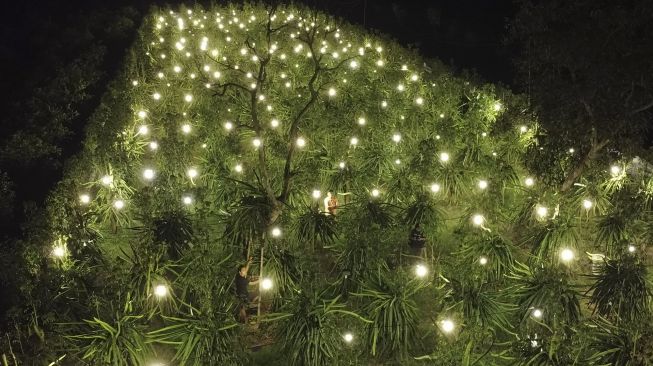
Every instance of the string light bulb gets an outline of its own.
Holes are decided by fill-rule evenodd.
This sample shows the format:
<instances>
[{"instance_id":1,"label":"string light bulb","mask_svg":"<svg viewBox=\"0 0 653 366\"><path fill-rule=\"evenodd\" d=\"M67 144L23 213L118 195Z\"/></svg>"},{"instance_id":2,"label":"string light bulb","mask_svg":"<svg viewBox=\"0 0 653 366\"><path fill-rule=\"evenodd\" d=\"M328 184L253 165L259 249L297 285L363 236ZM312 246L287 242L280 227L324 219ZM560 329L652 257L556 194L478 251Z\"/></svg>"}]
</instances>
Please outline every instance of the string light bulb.
<instances>
[{"instance_id":1,"label":"string light bulb","mask_svg":"<svg viewBox=\"0 0 653 366\"><path fill-rule=\"evenodd\" d=\"M543 311L540 309L536 308L531 311L531 314L534 318L541 319L543 315Z\"/></svg>"},{"instance_id":2,"label":"string light bulb","mask_svg":"<svg viewBox=\"0 0 653 366\"><path fill-rule=\"evenodd\" d=\"M346 343L351 343L353 340L354 339L353 334L348 332L343 335L343 338Z\"/></svg>"},{"instance_id":3,"label":"string light bulb","mask_svg":"<svg viewBox=\"0 0 653 366\"><path fill-rule=\"evenodd\" d=\"M488 261L487 257L483 256L482 255L479 259L479 264L481 265L485 265L489 262Z\"/></svg>"},{"instance_id":4,"label":"string light bulb","mask_svg":"<svg viewBox=\"0 0 653 366\"><path fill-rule=\"evenodd\" d=\"M154 179L155 175L154 169L148 168L143 171L143 178L147 180L151 180Z\"/></svg>"},{"instance_id":5,"label":"string light bulb","mask_svg":"<svg viewBox=\"0 0 653 366\"><path fill-rule=\"evenodd\" d=\"M395 143L399 143L401 140L401 135L397 133L395 133L394 135L393 133L392 139Z\"/></svg>"},{"instance_id":6,"label":"string light bulb","mask_svg":"<svg viewBox=\"0 0 653 366\"><path fill-rule=\"evenodd\" d=\"M592 208L593 207L593 203L592 201L588 199L584 199L582 203L583 207L588 210Z\"/></svg>"},{"instance_id":7,"label":"string light bulb","mask_svg":"<svg viewBox=\"0 0 653 366\"><path fill-rule=\"evenodd\" d=\"M271 235L274 237L280 237L282 233L280 228L276 227L271 230Z\"/></svg>"},{"instance_id":8,"label":"string light bulb","mask_svg":"<svg viewBox=\"0 0 653 366\"><path fill-rule=\"evenodd\" d=\"M120 210L125 207L124 206L125 204L123 200L118 199L113 202L113 205L115 209Z\"/></svg>"},{"instance_id":9,"label":"string light bulb","mask_svg":"<svg viewBox=\"0 0 653 366\"><path fill-rule=\"evenodd\" d=\"M526 179L525 177L524 184L528 187L529 187L533 186L535 182L533 178L529 177L527 177Z\"/></svg>"},{"instance_id":10,"label":"string light bulb","mask_svg":"<svg viewBox=\"0 0 653 366\"><path fill-rule=\"evenodd\" d=\"M62 246L55 246L52 251L52 255L58 258L63 258L65 255L65 248Z\"/></svg>"},{"instance_id":11,"label":"string light bulb","mask_svg":"<svg viewBox=\"0 0 653 366\"><path fill-rule=\"evenodd\" d=\"M472 216L472 223L476 226L481 226L484 224L485 220L485 219L482 215L478 214L476 214Z\"/></svg>"},{"instance_id":12,"label":"string light bulb","mask_svg":"<svg viewBox=\"0 0 653 366\"><path fill-rule=\"evenodd\" d=\"M110 186L111 185L113 181L113 177L109 175L106 175L101 178L101 180L102 184L106 186Z\"/></svg>"},{"instance_id":13,"label":"string light bulb","mask_svg":"<svg viewBox=\"0 0 653 366\"><path fill-rule=\"evenodd\" d=\"M319 190L313 190L312 195L313 198L315 199L319 199L321 196L321 191Z\"/></svg>"},{"instance_id":14,"label":"string light bulb","mask_svg":"<svg viewBox=\"0 0 653 366\"><path fill-rule=\"evenodd\" d=\"M479 189L484 190L488 187L488 182L485 180L479 180L478 185Z\"/></svg>"},{"instance_id":15,"label":"string light bulb","mask_svg":"<svg viewBox=\"0 0 653 366\"><path fill-rule=\"evenodd\" d=\"M415 268L415 272L416 276L421 278L425 277L428 273L428 271L427 267L421 264L417 264Z\"/></svg>"},{"instance_id":16,"label":"string light bulb","mask_svg":"<svg viewBox=\"0 0 653 366\"><path fill-rule=\"evenodd\" d=\"M271 279L269 278L263 278L261 282L261 288L264 290L268 290L272 289L273 285L273 283Z\"/></svg>"},{"instance_id":17,"label":"string light bulb","mask_svg":"<svg viewBox=\"0 0 653 366\"><path fill-rule=\"evenodd\" d=\"M380 191L376 188L371 191L371 195L374 197L376 197L380 196Z\"/></svg>"},{"instance_id":18,"label":"string light bulb","mask_svg":"<svg viewBox=\"0 0 653 366\"><path fill-rule=\"evenodd\" d=\"M188 196L184 196L183 198L182 196L182 201L185 205L189 205L192 204L193 200L192 197Z\"/></svg>"},{"instance_id":19,"label":"string light bulb","mask_svg":"<svg viewBox=\"0 0 653 366\"><path fill-rule=\"evenodd\" d=\"M445 319L440 322L440 327L444 333L450 333L455 329L455 325L453 321L449 319Z\"/></svg>"},{"instance_id":20,"label":"string light bulb","mask_svg":"<svg viewBox=\"0 0 653 366\"><path fill-rule=\"evenodd\" d=\"M262 144L262 142L260 138L254 138L252 141L252 143L255 148L259 148Z\"/></svg>"},{"instance_id":21,"label":"string light bulb","mask_svg":"<svg viewBox=\"0 0 653 366\"><path fill-rule=\"evenodd\" d=\"M336 95L336 91L335 88L332 87L328 89L328 96L330 97L334 97Z\"/></svg>"},{"instance_id":22,"label":"string light bulb","mask_svg":"<svg viewBox=\"0 0 653 366\"><path fill-rule=\"evenodd\" d=\"M433 193L438 193L440 191L441 187L439 184L435 183L434 183L432 184L431 184L430 188Z\"/></svg>"},{"instance_id":23,"label":"string light bulb","mask_svg":"<svg viewBox=\"0 0 653 366\"><path fill-rule=\"evenodd\" d=\"M441 162L448 162L450 159L450 157L448 153L446 152L442 152L439 157Z\"/></svg>"},{"instance_id":24,"label":"string light bulb","mask_svg":"<svg viewBox=\"0 0 653 366\"><path fill-rule=\"evenodd\" d=\"M620 174L621 172L621 168L619 166L615 165L613 165L612 167L611 165L610 171L612 175L612 176L616 176Z\"/></svg>"},{"instance_id":25,"label":"string light bulb","mask_svg":"<svg viewBox=\"0 0 653 366\"><path fill-rule=\"evenodd\" d=\"M548 214L548 208L544 206L538 205L536 208L536 213L539 218L545 218Z\"/></svg>"},{"instance_id":26,"label":"string light bulb","mask_svg":"<svg viewBox=\"0 0 653 366\"><path fill-rule=\"evenodd\" d=\"M560 251L560 259L564 262L569 262L573 260L575 258L575 254L574 253L571 249L566 248Z\"/></svg>"},{"instance_id":27,"label":"string light bulb","mask_svg":"<svg viewBox=\"0 0 653 366\"><path fill-rule=\"evenodd\" d=\"M305 147L306 143L305 139L301 137L298 137L296 141L296 145L301 148L304 147Z\"/></svg>"},{"instance_id":28,"label":"string light bulb","mask_svg":"<svg viewBox=\"0 0 653 366\"><path fill-rule=\"evenodd\" d=\"M191 179L193 179L197 177L198 176L198 172L196 168L189 168L187 171L187 176Z\"/></svg>"},{"instance_id":29,"label":"string light bulb","mask_svg":"<svg viewBox=\"0 0 653 366\"><path fill-rule=\"evenodd\" d=\"M82 194L79 196L79 200L81 204L88 204L90 201L90 196L87 194Z\"/></svg>"},{"instance_id":30,"label":"string light bulb","mask_svg":"<svg viewBox=\"0 0 653 366\"><path fill-rule=\"evenodd\" d=\"M154 293L156 297L161 298L165 297L168 293L168 289L166 285L160 284L158 285L156 285L154 289Z\"/></svg>"}]
</instances>

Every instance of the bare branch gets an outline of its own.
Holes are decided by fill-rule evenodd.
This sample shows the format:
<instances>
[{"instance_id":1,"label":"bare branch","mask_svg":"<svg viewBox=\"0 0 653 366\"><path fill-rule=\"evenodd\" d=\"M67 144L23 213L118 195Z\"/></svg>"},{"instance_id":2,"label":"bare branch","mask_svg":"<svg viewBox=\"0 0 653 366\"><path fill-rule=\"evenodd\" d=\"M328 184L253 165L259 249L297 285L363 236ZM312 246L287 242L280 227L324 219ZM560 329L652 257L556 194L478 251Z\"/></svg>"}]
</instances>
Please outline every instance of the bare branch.
<instances>
[{"instance_id":1,"label":"bare branch","mask_svg":"<svg viewBox=\"0 0 653 366\"><path fill-rule=\"evenodd\" d=\"M651 108L653 108L653 100L651 100L651 101L644 105L632 111L629 115L635 115L635 114L643 112Z\"/></svg>"}]
</instances>

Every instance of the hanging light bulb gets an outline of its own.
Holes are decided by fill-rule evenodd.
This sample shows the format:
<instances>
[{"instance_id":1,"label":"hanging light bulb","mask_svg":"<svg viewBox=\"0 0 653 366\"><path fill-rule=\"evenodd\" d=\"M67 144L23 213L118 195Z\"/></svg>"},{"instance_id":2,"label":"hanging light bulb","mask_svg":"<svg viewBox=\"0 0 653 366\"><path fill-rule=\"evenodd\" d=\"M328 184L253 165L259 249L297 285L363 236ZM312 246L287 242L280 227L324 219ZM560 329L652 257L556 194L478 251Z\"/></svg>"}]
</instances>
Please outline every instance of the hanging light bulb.
<instances>
[{"instance_id":1,"label":"hanging light bulb","mask_svg":"<svg viewBox=\"0 0 653 366\"><path fill-rule=\"evenodd\" d=\"M592 201L588 199L584 199L582 203L583 207L588 210L592 208L593 207L593 203Z\"/></svg>"},{"instance_id":2,"label":"hanging light bulb","mask_svg":"<svg viewBox=\"0 0 653 366\"><path fill-rule=\"evenodd\" d=\"M224 128L228 131L232 130L234 126L233 125L231 122L227 121L224 125Z\"/></svg>"},{"instance_id":3,"label":"hanging light bulb","mask_svg":"<svg viewBox=\"0 0 653 366\"><path fill-rule=\"evenodd\" d=\"M301 148L305 146L306 144L306 142L304 138L300 137L296 139L296 145Z\"/></svg>"},{"instance_id":4,"label":"hanging light bulb","mask_svg":"<svg viewBox=\"0 0 653 366\"><path fill-rule=\"evenodd\" d=\"M535 318L539 319L542 318L543 314L543 311L541 309L535 308L531 311L531 315Z\"/></svg>"},{"instance_id":5,"label":"hanging light bulb","mask_svg":"<svg viewBox=\"0 0 653 366\"><path fill-rule=\"evenodd\" d=\"M449 154L445 152L441 152L443 153L440 153L440 161L443 162L448 162L450 158Z\"/></svg>"},{"instance_id":6,"label":"hanging light bulb","mask_svg":"<svg viewBox=\"0 0 653 366\"><path fill-rule=\"evenodd\" d=\"M252 143L255 148L259 148L262 144L262 142L260 138L254 138L252 141Z\"/></svg>"},{"instance_id":7,"label":"hanging light bulb","mask_svg":"<svg viewBox=\"0 0 653 366\"><path fill-rule=\"evenodd\" d=\"M401 135L397 133L396 133L392 136L392 140L396 143L399 143L401 140Z\"/></svg>"},{"instance_id":8,"label":"hanging light bulb","mask_svg":"<svg viewBox=\"0 0 653 366\"><path fill-rule=\"evenodd\" d=\"M479 264L482 265L486 265L488 263L488 259L486 257L482 256L479 259Z\"/></svg>"},{"instance_id":9,"label":"hanging light bulb","mask_svg":"<svg viewBox=\"0 0 653 366\"><path fill-rule=\"evenodd\" d=\"M453 321L449 319L445 319L440 322L440 327L444 333L450 333L455 329L455 325Z\"/></svg>"},{"instance_id":10,"label":"hanging light bulb","mask_svg":"<svg viewBox=\"0 0 653 366\"><path fill-rule=\"evenodd\" d=\"M118 210L122 210L120 209L124 208L124 201L119 199L120 200L115 200L113 203L114 208Z\"/></svg>"},{"instance_id":11,"label":"hanging light bulb","mask_svg":"<svg viewBox=\"0 0 653 366\"><path fill-rule=\"evenodd\" d=\"M261 288L264 290L268 290L272 289L273 285L273 283L271 279L269 278L263 278L261 282Z\"/></svg>"},{"instance_id":12,"label":"hanging light bulb","mask_svg":"<svg viewBox=\"0 0 653 366\"><path fill-rule=\"evenodd\" d=\"M187 94L184 96L184 100L187 102L192 102L193 98L193 96L189 94Z\"/></svg>"},{"instance_id":13,"label":"hanging light bulb","mask_svg":"<svg viewBox=\"0 0 653 366\"><path fill-rule=\"evenodd\" d=\"M363 117L359 117L358 120L358 124L362 126L366 124L366 119Z\"/></svg>"},{"instance_id":14,"label":"hanging light bulb","mask_svg":"<svg viewBox=\"0 0 653 366\"><path fill-rule=\"evenodd\" d=\"M378 197L380 195L380 191L376 188L371 191L371 195L374 197Z\"/></svg>"},{"instance_id":15,"label":"hanging light bulb","mask_svg":"<svg viewBox=\"0 0 653 366\"><path fill-rule=\"evenodd\" d=\"M472 218L472 223L476 226L481 226L484 224L485 220L483 216L479 214L475 214Z\"/></svg>"},{"instance_id":16,"label":"hanging light bulb","mask_svg":"<svg viewBox=\"0 0 653 366\"><path fill-rule=\"evenodd\" d=\"M417 264L415 268L415 272L416 276L421 278L425 277L428 273L428 271L427 267L421 264Z\"/></svg>"},{"instance_id":17,"label":"hanging light bulb","mask_svg":"<svg viewBox=\"0 0 653 366\"><path fill-rule=\"evenodd\" d=\"M65 248L62 246L55 246L52 251L52 255L58 258L63 258L65 255Z\"/></svg>"},{"instance_id":18,"label":"hanging light bulb","mask_svg":"<svg viewBox=\"0 0 653 366\"><path fill-rule=\"evenodd\" d=\"M478 185L479 189L484 190L488 187L488 182L485 180L479 180Z\"/></svg>"},{"instance_id":19,"label":"hanging light bulb","mask_svg":"<svg viewBox=\"0 0 653 366\"><path fill-rule=\"evenodd\" d=\"M548 214L548 208L540 205L539 204L536 208L536 213L539 218L545 218Z\"/></svg>"},{"instance_id":20,"label":"hanging light bulb","mask_svg":"<svg viewBox=\"0 0 653 366\"><path fill-rule=\"evenodd\" d=\"M350 343L352 342L354 338L352 334L348 332L343 335L343 338L346 343Z\"/></svg>"},{"instance_id":21,"label":"hanging light bulb","mask_svg":"<svg viewBox=\"0 0 653 366\"><path fill-rule=\"evenodd\" d=\"M155 174L154 170L149 168L148 168L143 171L143 178L147 180L151 180L154 178Z\"/></svg>"},{"instance_id":22,"label":"hanging light bulb","mask_svg":"<svg viewBox=\"0 0 653 366\"><path fill-rule=\"evenodd\" d=\"M358 144L358 138L354 137L353 136L350 140L350 144L354 146Z\"/></svg>"},{"instance_id":23,"label":"hanging light bulb","mask_svg":"<svg viewBox=\"0 0 653 366\"><path fill-rule=\"evenodd\" d=\"M529 177L527 177L526 179L525 177L524 184L529 187L534 185L534 183L535 183L533 178Z\"/></svg>"},{"instance_id":24,"label":"hanging light bulb","mask_svg":"<svg viewBox=\"0 0 653 366\"><path fill-rule=\"evenodd\" d=\"M272 119L270 123L272 128L275 128L279 126L279 121L276 119Z\"/></svg>"},{"instance_id":25,"label":"hanging light bulb","mask_svg":"<svg viewBox=\"0 0 653 366\"><path fill-rule=\"evenodd\" d=\"M280 237L282 232L281 233L281 229L277 227L276 227L271 230L272 237Z\"/></svg>"},{"instance_id":26,"label":"hanging light bulb","mask_svg":"<svg viewBox=\"0 0 653 366\"><path fill-rule=\"evenodd\" d=\"M236 164L238 165L235 165L234 169L237 173L241 173L243 170L243 166L240 164Z\"/></svg>"},{"instance_id":27,"label":"hanging light bulb","mask_svg":"<svg viewBox=\"0 0 653 366\"><path fill-rule=\"evenodd\" d=\"M332 87L328 89L328 96L333 97L336 95L336 92L335 88Z\"/></svg>"},{"instance_id":28,"label":"hanging light bulb","mask_svg":"<svg viewBox=\"0 0 653 366\"><path fill-rule=\"evenodd\" d=\"M157 150L158 148L158 143L155 141L151 141L149 144L150 149L153 150Z\"/></svg>"},{"instance_id":29,"label":"hanging light bulb","mask_svg":"<svg viewBox=\"0 0 653 366\"><path fill-rule=\"evenodd\" d=\"M109 175L104 175L101 180L102 184L106 186L110 186L111 185L113 181L113 177Z\"/></svg>"},{"instance_id":30,"label":"hanging light bulb","mask_svg":"<svg viewBox=\"0 0 653 366\"><path fill-rule=\"evenodd\" d=\"M141 125L138 130L138 134L143 135L147 135L149 133L149 129L147 125Z\"/></svg>"},{"instance_id":31,"label":"hanging light bulb","mask_svg":"<svg viewBox=\"0 0 653 366\"><path fill-rule=\"evenodd\" d=\"M198 176L198 172L196 168L189 168L187 171L187 176L192 179L196 178Z\"/></svg>"},{"instance_id":32,"label":"hanging light bulb","mask_svg":"<svg viewBox=\"0 0 653 366\"><path fill-rule=\"evenodd\" d=\"M87 194L81 194L79 197L80 203L83 204L88 204L90 201L90 196Z\"/></svg>"},{"instance_id":33,"label":"hanging light bulb","mask_svg":"<svg viewBox=\"0 0 653 366\"><path fill-rule=\"evenodd\" d=\"M141 111L137 112L139 113L137 114L140 119L143 119L147 117L147 112L141 110Z\"/></svg>"},{"instance_id":34,"label":"hanging light bulb","mask_svg":"<svg viewBox=\"0 0 653 366\"><path fill-rule=\"evenodd\" d=\"M191 196L185 196L183 197L182 198L182 202L186 205L188 205L192 204L193 200Z\"/></svg>"},{"instance_id":35,"label":"hanging light bulb","mask_svg":"<svg viewBox=\"0 0 653 366\"><path fill-rule=\"evenodd\" d=\"M315 199L319 199L321 196L321 191L319 190L313 190L312 195L313 198Z\"/></svg>"},{"instance_id":36,"label":"hanging light bulb","mask_svg":"<svg viewBox=\"0 0 653 366\"><path fill-rule=\"evenodd\" d=\"M161 298L165 297L168 293L168 289L166 285L160 284L158 285L156 285L154 289L154 293L156 297Z\"/></svg>"},{"instance_id":37,"label":"hanging light bulb","mask_svg":"<svg viewBox=\"0 0 653 366\"><path fill-rule=\"evenodd\" d=\"M345 166L345 162L340 162L339 165L340 169L344 169L346 165Z\"/></svg>"},{"instance_id":38,"label":"hanging light bulb","mask_svg":"<svg viewBox=\"0 0 653 366\"><path fill-rule=\"evenodd\" d=\"M441 187L439 184L435 183L434 183L432 184L431 184L430 188L433 193L436 193L440 191Z\"/></svg>"},{"instance_id":39,"label":"hanging light bulb","mask_svg":"<svg viewBox=\"0 0 653 366\"><path fill-rule=\"evenodd\" d=\"M575 258L575 254L574 253L571 249L566 248L560 251L560 259L564 262L569 262L573 260Z\"/></svg>"}]
</instances>

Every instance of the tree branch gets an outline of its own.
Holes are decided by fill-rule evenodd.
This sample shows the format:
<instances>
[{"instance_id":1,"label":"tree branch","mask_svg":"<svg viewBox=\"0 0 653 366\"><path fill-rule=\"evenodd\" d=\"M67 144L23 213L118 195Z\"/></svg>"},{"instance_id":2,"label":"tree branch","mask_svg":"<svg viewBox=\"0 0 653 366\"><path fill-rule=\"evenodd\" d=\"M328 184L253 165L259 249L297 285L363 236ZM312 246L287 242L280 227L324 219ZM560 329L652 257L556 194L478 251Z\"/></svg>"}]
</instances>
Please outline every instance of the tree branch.
<instances>
[{"instance_id":1,"label":"tree branch","mask_svg":"<svg viewBox=\"0 0 653 366\"><path fill-rule=\"evenodd\" d=\"M645 111L653 107L653 100L650 101L650 102L636 109L629 113L630 116L634 115L641 112Z\"/></svg>"}]
</instances>

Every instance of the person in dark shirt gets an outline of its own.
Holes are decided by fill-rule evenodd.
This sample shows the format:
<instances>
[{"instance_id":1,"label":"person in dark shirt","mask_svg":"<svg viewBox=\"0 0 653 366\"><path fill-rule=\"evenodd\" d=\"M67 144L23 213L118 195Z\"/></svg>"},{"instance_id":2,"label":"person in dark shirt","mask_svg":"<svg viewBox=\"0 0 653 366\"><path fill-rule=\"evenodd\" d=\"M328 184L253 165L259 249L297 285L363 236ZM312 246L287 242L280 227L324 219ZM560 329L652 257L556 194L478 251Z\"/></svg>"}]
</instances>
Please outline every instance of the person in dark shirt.
<instances>
[{"instance_id":1,"label":"person in dark shirt","mask_svg":"<svg viewBox=\"0 0 653 366\"><path fill-rule=\"evenodd\" d=\"M424 256L426 239L422 231L421 232L420 224L416 223L410 234L409 241L409 245L411 249L411 253L413 256L423 258Z\"/></svg>"},{"instance_id":2,"label":"person in dark shirt","mask_svg":"<svg viewBox=\"0 0 653 366\"><path fill-rule=\"evenodd\" d=\"M254 284L258 283L258 280L250 282L248 278L248 273L249 267L252 261L251 256L246 263L247 264L240 265L234 279L237 299L239 300L239 312L238 316L240 321L247 324L248 318L247 309L252 299L249 292L248 287L250 284Z\"/></svg>"}]
</instances>

